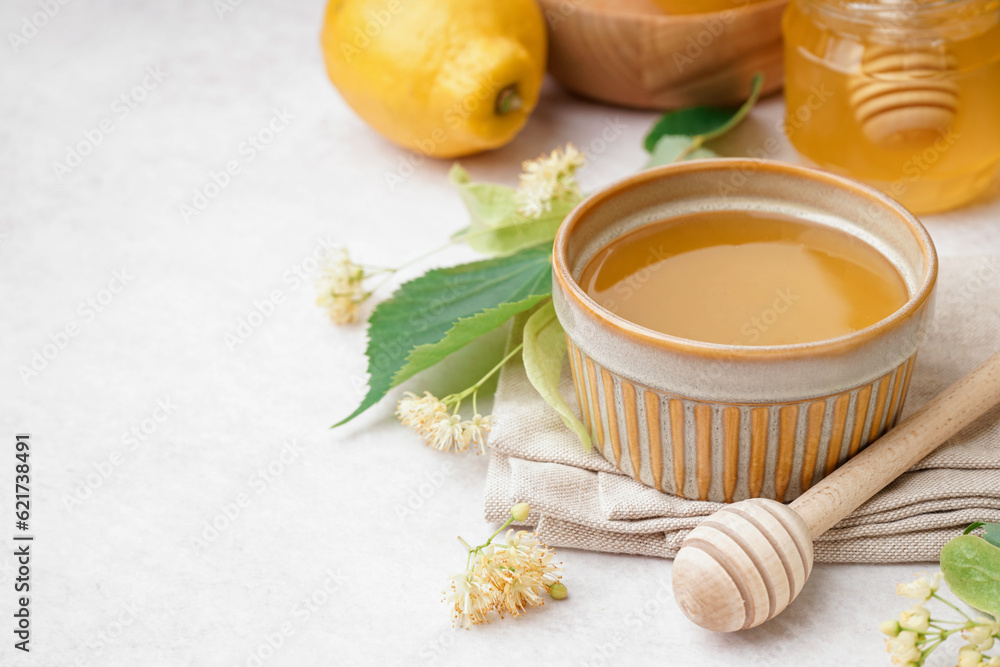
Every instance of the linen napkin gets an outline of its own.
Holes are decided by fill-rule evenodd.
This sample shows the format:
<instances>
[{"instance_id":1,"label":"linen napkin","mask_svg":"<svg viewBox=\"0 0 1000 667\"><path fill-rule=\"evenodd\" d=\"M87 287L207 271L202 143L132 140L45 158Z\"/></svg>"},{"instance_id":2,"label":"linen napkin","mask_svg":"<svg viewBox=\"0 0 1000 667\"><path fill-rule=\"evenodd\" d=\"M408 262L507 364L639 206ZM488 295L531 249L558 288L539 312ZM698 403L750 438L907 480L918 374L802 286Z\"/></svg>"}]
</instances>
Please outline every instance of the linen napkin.
<instances>
[{"instance_id":1,"label":"linen napkin","mask_svg":"<svg viewBox=\"0 0 1000 667\"><path fill-rule=\"evenodd\" d=\"M522 364L515 360L502 369L494 405L494 425L489 442L491 453L485 496L485 518L499 523L505 521L514 502L530 502L531 511L528 521L548 544L598 551L673 557L689 531L723 504L677 498L646 486L625 475L593 449L589 453L529 384ZM815 561L869 563L936 561L942 545L973 521L1000 522L1000 411L997 407L945 444L815 541ZM916 362L903 417L934 397L1000 348L1000 256L943 259L940 270L935 316ZM578 408L567 363L559 387L569 406ZM508 346L518 345L526 314L515 320Z\"/></svg>"}]
</instances>

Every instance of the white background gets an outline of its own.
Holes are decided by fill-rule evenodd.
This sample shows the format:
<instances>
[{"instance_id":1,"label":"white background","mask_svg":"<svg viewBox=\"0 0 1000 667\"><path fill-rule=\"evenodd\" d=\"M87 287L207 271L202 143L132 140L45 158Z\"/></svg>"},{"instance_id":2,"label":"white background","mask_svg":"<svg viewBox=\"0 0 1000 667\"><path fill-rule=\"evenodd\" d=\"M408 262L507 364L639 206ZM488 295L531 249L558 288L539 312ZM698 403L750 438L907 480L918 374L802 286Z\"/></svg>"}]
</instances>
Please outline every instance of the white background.
<instances>
[{"instance_id":1,"label":"white background","mask_svg":"<svg viewBox=\"0 0 1000 667\"><path fill-rule=\"evenodd\" d=\"M77 2L66 4L16 51L8 38L39 10L39 2L5 2L0 10L0 110L0 270L3 309L0 348L6 378L0 388L0 537L10 545L14 432L33 434L33 638L30 658L13 651L13 559L7 546L0 551L0 663L19 665L254 665L254 652L268 665L416 665L527 661L556 664L689 665L890 664L875 626L904 608L893 587L929 565L818 566L804 594L777 622L739 635L716 636L689 625L668 597L670 564L664 560L561 550L570 596L521 617L454 632L440 594L447 578L465 562L455 536L476 540L493 530L481 517L486 457L451 457L427 449L393 419L390 398L346 428L327 429L355 406L364 369L364 327L335 328L316 305L314 281L291 278L324 242L345 243L360 261L393 265L438 244L466 222L463 206L445 178L450 163L428 160L400 172L410 154L384 142L351 113L326 79L317 43L323 3L247 0L220 18L211 0L162 3ZM610 108L572 98L550 82L530 123L510 146L462 162L479 179L515 183L519 162L571 140L592 154L582 182L591 191L642 166L641 139L657 115ZM942 255L1000 251L999 202L926 219ZM782 102L772 97L734 135L715 146L724 154L743 155L777 133ZM232 159L241 169L201 213L186 221L179 211ZM471 378L492 364L503 338L497 335L462 354L452 368ZM53 167L108 117L112 131L67 174ZM277 290L280 302L246 340L232 347L224 338ZM240 144L266 127L277 109L294 117L252 161ZM37 375L23 378L18 370L71 323L79 327ZM438 369L409 387L445 392L466 386ZM134 93L151 66L167 74L155 88ZM123 119L114 104L122 95L145 98ZM621 123L624 131L606 147L596 140L606 127ZM131 276L121 293L104 292L117 270ZM444 265L469 258L471 253L455 249L433 260ZM162 423L152 422L159 400L176 406ZM144 422L150 433L140 441L123 437ZM953 664L957 646L931 664ZM408 174L394 189L386 181L391 173ZM279 470L263 482L260 469Z\"/></svg>"}]
</instances>

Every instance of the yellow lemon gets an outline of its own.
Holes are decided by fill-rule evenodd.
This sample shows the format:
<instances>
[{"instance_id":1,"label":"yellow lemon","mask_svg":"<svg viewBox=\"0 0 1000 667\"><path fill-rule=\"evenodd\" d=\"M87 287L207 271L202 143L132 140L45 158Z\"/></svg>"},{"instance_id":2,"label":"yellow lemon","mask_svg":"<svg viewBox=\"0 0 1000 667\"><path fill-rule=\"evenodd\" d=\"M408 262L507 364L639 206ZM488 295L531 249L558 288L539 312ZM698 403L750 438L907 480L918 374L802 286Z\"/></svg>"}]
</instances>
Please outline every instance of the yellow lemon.
<instances>
[{"instance_id":1,"label":"yellow lemon","mask_svg":"<svg viewBox=\"0 0 1000 667\"><path fill-rule=\"evenodd\" d=\"M544 19L534 0L330 0L320 38L329 77L349 105L373 128L398 145L432 156L446 158L461 156L500 146L510 141L523 125L535 105L545 69L546 39Z\"/></svg>"}]
</instances>

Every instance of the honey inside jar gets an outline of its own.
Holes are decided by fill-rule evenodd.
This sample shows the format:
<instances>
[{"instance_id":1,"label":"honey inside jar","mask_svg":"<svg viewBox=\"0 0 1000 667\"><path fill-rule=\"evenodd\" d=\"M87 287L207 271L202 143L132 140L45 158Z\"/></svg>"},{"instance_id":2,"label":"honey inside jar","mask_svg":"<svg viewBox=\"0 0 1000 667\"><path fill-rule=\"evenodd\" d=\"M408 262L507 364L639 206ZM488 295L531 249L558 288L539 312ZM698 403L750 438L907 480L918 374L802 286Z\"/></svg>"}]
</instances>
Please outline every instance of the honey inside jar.
<instances>
[{"instance_id":1,"label":"honey inside jar","mask_svg":"<svg viewBox=\"0 0 1000 667\"><path fill-rule=\"evenodd\" d=\"M960 2L933 0L792 0L784 17L785 55L786 134L801 154L823 168L861 180L895 198L916 213L942 211L967 203L989 189L1000 163L1000 65L1000 4L995 0L967 0Z\"/></svg>"},{"instance_id":2,"label":"honey inside jar","mask_svg":"<svg viewBox=\"0 0 1000 667\"><path fill-rule=\"evenodd\" d=\"M778 345L804 343L830 339L857 331L884 319L903 306L910 295L901 276L885 256L861 239L833 228L788 217L725 211L684 215L645 225L617 238L598 251L585 266L579 282L588 295L611 312L638 325L673 336L702 342L738 345Z\"/></svg>"}]
</instances>

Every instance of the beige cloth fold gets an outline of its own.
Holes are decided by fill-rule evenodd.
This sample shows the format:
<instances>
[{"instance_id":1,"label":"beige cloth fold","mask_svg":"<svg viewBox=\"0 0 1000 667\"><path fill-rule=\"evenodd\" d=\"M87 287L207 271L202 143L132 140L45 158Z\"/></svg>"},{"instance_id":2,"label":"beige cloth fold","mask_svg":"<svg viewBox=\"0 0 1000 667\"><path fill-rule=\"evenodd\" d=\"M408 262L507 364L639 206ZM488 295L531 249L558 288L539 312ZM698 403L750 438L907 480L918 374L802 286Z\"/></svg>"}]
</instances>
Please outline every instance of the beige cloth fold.
<instances>
[{"instance_id":1,"label":"beige cloth fold","mask_svg":"<svg viewBox=\"0 0 1000 667\"><path fill-rule=\"evenodd\" d=\"M673 557L687 533L705 517L723 506L716 503L687 500L659 492L622 474L595 450L588 452L532 388L520 363L509 363L502 371L494 405L494 426L490 440L491 456L485 496L485 515L490 521L505 522L512 503L527 502L532 506L529 521L549 544L599 551ZM948 442L816 541L816 561L872 563L937 560L942 545L972 521L1000 522L1000 406ZM1000 256L946 259L942 262L935 319L920 351L905 408L904 417L977 366L1000 347ZM577 407L569 370L565 367L560 388L569 405ZM514 322L510 344L517 345L525 317Z\"/></svg>"}]
</instances>

